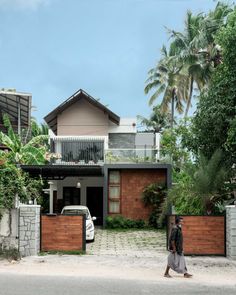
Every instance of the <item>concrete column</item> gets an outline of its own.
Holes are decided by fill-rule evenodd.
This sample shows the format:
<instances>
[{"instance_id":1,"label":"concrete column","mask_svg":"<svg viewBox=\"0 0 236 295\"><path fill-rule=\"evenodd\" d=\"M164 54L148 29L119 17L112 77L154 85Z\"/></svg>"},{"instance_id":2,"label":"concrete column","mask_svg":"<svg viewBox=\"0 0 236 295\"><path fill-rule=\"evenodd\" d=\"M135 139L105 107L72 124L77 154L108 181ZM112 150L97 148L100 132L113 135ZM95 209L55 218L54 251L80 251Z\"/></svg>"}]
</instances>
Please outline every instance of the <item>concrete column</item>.
<instances>
[{"instance_id":1,"label":"concrete column","mask_svg":"<svg viewBox=\"0 0 236 295\"><path fill-rule=\"evenodd\" d=\"M38 205L20 205L19 210L19 250L22 256L29 256L36 255L39 253L40 249L40 206Z\"/></svg>"},{"instance_id":2,"label":"concrete column","mask_svg":"<svg viewBox=\"0 0 236 295\"><path fill-rule=\"evenodd\" d=\"M233 206L226 206L226 251L227 257L231 259L236 260L236 205L231 205Z\"/></svg>"},{"instance_id":3,"label":"concrete column","mask_svg":"<svg viewBox=\"0 0 236 295\"><path fill-rule=\"evenodd\" d=\"M157 150L156 157L156 161L159 161L160 159L160 135L161 137L160 133L156 133L155 135L156 139L155 137L155 142L156 146L155 147Z\"/></svg>"},{"instance_id":4,"label":"concrete column","mask_svg":"<svg viewBox=\"0 0 236 295\"><path fill-rule=\"evenodd\" d=\"M49 189L49 199L50 197L49 202L49 213L52 214L53 214L53 182L48 182L49 186L50 186Z\"/></svg>"}]
</instances>

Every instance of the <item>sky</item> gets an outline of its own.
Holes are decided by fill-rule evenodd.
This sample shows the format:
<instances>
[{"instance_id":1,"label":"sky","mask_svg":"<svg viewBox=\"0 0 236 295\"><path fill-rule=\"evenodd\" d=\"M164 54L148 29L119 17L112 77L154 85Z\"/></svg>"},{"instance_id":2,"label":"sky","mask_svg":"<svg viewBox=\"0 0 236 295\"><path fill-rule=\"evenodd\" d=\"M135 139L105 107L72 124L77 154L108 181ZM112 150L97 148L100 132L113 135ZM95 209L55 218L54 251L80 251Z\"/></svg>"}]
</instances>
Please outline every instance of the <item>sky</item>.
<instances>
[{"instance_id":1,"label":"sky","mask_svg":"<svg viewBox=\"0 0 236 295\"><path fill-rule=\"evenodd\" d=\"M84 90L111 110L121 117L135 117L139 115L147 117L151 114L151 109L148 105L149 96L144 94L145 81L149 70L155 66L160 56L160 49L163 44L168 44L168 36L165 27L181 31L183 29L185 16L188 9L197 13L202 11L206 12L215 7L216 2L212 0L0 0L0 88L13 88L19 91L32 93L32 114L40 124L46 115L79 89ZM157 102L161 101L161 97Z\"/></svg>"}]
</instances>

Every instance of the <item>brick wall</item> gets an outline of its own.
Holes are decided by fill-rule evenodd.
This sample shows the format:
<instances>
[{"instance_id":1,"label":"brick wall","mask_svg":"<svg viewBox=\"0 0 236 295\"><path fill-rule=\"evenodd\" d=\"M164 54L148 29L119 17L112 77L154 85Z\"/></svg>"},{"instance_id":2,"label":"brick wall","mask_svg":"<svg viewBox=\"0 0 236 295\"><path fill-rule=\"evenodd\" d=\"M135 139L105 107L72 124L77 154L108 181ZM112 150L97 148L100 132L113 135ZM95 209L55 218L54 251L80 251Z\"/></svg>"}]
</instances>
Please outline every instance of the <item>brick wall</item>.
<instances>
[{"instance_id":1,"label":"brick wall","mask_svg":"<svg viewBox=\"0 0 236 295\"><path fill-rule=\"evenodd\" d=\"M66 215L49 216L43 215L41 218L41 250L44 251L56 250L60 251L60 250L64 251L75 250L85 250L85 245L86 245L85 241L84 224L85 221L83 216L64 216Z\"/></svg>"},{"instance_id":2,"label":"brick wall","mask_svg":"<svg viewBox=\"0 0 236 295\"><path fill-rule=\"evenodd\" d=\"M225 216L183 216L184 220L183 227L182 226L184 241L184 254L207 255L225 255ZM171 216L171 222L174 223L174 218L175 217Z\"/></svg>"},{"instance_id":3,"label":"brick wall","mask_svg":"<svg viewBox=\"0 0 236 295\"><path fill-rule=\"evenodd\" d=\"M162 169L156 170L133 170L121 170L121 215L127 218L134 219L134 220L139 219L148 220L151 212L151 208L145 207L142 201L142 193L144 188L148 185L154 183L166 183L166 169L160 170Z\"/></svg>"}]
</instances>

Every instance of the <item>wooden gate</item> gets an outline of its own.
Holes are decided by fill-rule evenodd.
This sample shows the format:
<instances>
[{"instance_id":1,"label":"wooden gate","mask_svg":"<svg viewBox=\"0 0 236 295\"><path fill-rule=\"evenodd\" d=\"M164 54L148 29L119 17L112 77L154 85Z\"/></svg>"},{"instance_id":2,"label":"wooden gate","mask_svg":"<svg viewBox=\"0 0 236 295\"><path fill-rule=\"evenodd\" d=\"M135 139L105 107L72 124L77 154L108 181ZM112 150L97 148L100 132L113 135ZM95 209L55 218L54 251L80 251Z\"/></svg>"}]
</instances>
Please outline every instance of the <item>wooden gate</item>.
<instances>
[{"instance_id":1,"label":"wooden gate","mask_svg":"<svg viewBox=\"0 0 236 295\"><path fill-rule=\"evenodd\" d=\"M78 215L72 216L51 214L53 215L41 215L41 251L50 251L54 250L59 251L73 251L71 250L86 251L86 224L85 215Z\"/></svg>"},{"instance_id":2,"label":"wooden gate","mask_svg":"<svg viewBox=\"0 0 236 295\"><path fill-rule=\"evenodd\" d=\"M226 256L226 223L225 216L189 216L181 215L183 218L183 223L182 228L184 243L184 253L187 255L215 255ZM171 229L175 223L175 215L168 216L167 231L167 246Z\"/></svg>"}]
</instances>

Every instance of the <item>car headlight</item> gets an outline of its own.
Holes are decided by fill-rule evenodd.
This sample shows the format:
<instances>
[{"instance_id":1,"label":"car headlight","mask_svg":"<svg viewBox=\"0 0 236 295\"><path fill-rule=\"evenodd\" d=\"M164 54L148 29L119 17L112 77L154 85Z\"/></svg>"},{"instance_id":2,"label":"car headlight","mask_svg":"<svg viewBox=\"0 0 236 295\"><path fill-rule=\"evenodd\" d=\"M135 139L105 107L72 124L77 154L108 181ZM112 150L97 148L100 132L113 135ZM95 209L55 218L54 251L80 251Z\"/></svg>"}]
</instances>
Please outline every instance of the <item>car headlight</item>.
<instances>
[{"instance_id":1,"label":"car headlight","mask_svg":"<svg viewBox=\"0 0 236 295\"><path fill-rule=\"evenodd\" d=\"M86 230L88 230L92 229L93 225L92 227L92 224L90 224L86 226Z\"/></svg>"}]
</instances>

